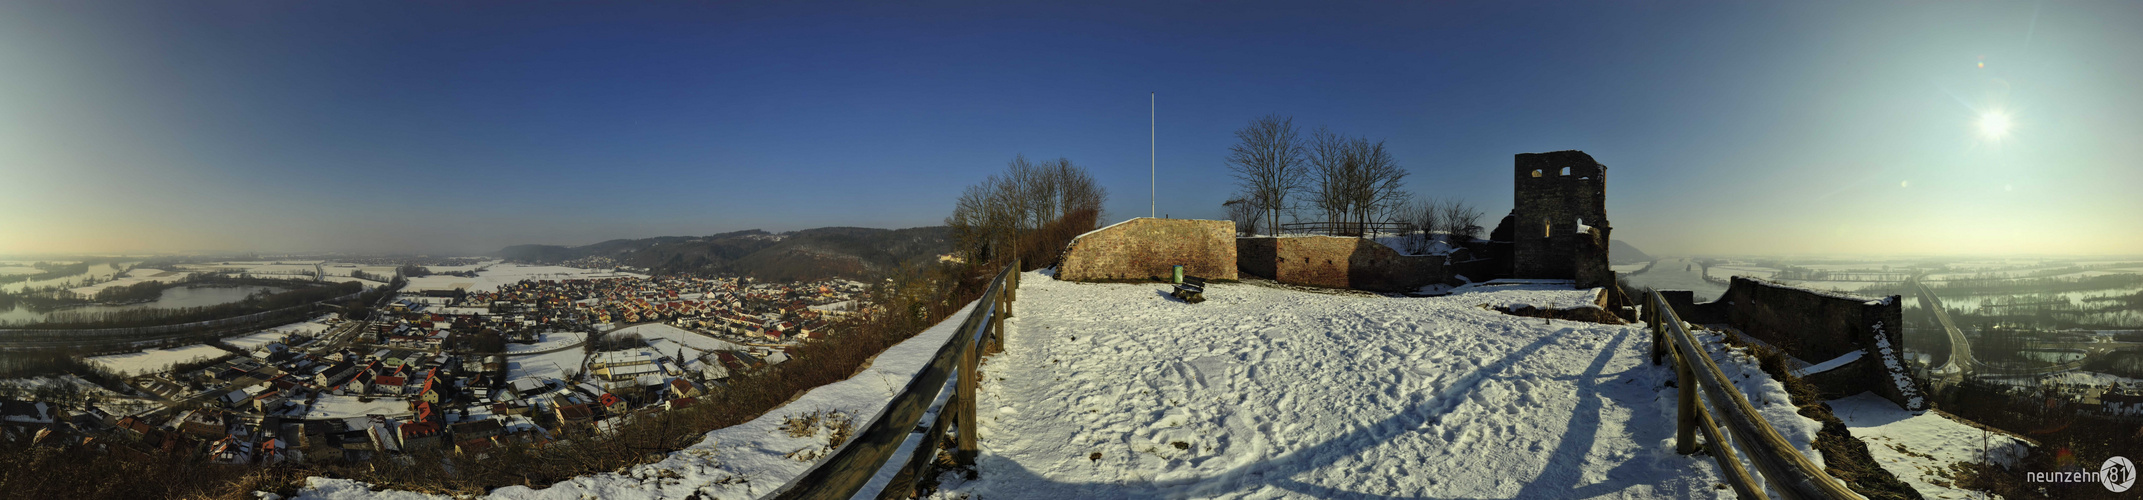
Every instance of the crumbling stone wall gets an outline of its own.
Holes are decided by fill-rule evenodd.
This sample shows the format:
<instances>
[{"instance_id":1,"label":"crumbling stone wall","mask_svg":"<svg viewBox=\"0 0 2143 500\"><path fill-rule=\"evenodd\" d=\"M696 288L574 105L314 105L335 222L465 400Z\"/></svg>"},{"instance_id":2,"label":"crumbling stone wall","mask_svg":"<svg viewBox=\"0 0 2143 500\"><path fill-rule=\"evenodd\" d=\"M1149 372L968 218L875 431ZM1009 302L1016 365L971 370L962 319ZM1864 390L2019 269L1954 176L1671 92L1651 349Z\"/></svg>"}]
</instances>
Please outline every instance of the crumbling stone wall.
<instances>
[{"instance_id":1,"label":"crumbling stone wall","mask_svg":"<svg viewBox=\"0 0 2143 500\"><path fill-rule=\"evenodd\" d=\"M1069 245L1057 278L1074 281L1112 281L1172 277L1174 265L1185 265L1185 274L1213 280L1238 280L1234 222L1222 220L1136 218L1079 236Z\"/></svg>"},{"instance_id":2,"label":"crumbling stone wall","mask_svg":"<svg viewBox=\"0 0 2143 500\"><path fill-rule=\"evenodd\" d=\"M1411 292L1427 285L1446 282L1450 279L1446 256L1421 256L1405 255L1373 240L1351 237L1306 236L1302 237L1254 237L1237 239L1237 254L1241 272L1290 284L1387 292Z\"/></svg>"},{"instance_id":3,"label":"crumbling stone wall","mask_svg":"<svg viewBox=\"0 0 2143 500\"><path fill-rule=\"evenodd\" d=\"M1725 302L1727 324L1742 332L1781 349L1803 361L1819 364L1858 350L1864 353L1859 361L1806 379L1832 396L1845 396L1866 390L1881 395L1909 409L1925 409L1918 387L1908 378L1901 381L1890 367L1903 367L1901 303L1897 295L1876 299L1807 289L1736 276L1719 302ZM1891 348L1886 351L1878 346L1885 340Z\"/></svg>"},{"instance_id":4,"label":"crumbling stone wall","mask_svg":"<svg viewBox=\"0 0 2143 500\"><path fill-rule=\"evenodd\" d=\"M1604 166L1582 151L1517 154L1515 158L1514 179L1514 202L1509 224L1513 262L1512 277L1538 279L1573 279L1581 287L1599 287L1614 282L1607 263L1607 250L1611 229L1605 214ZM1591 230L1581 230L1580 226L1589 226Z\"/></svg>"}]
</instances>

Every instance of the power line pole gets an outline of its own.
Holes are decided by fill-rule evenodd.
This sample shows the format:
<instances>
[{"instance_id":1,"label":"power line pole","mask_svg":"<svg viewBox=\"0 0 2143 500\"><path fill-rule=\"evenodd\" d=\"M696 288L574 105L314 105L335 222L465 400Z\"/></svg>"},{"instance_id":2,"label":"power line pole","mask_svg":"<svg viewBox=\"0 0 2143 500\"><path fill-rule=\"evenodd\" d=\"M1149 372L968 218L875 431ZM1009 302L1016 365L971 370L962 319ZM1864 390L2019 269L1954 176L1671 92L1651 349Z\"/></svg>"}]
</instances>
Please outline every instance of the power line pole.
<instances>
[{"instance_id":1,"label":"power line pole","mask_svg":"<svg viewBox=\"0 0 2143 500\"><path fill-rule=\"evenodd\" d=\"M1150 194L1149 218L1154 217L1157 212L1155 208L1157 204L1156 172L1157 168L1157 112L1155 107L1157 103L1157 93L1150 92L1150 176L1149 183Z\"/></svg>"}]
</instances>

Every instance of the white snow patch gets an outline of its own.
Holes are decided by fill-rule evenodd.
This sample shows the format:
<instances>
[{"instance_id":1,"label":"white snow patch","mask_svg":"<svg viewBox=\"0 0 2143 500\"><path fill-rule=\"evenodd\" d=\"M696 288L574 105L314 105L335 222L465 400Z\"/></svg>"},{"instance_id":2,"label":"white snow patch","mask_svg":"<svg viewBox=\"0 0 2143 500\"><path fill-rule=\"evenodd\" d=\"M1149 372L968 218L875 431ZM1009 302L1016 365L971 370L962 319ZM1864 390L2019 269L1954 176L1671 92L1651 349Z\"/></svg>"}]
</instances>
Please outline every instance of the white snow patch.
<instances>
[{"instance_id":1,"label":"white snow patch","mask_svg":"<svg viewBox=\"0 0 2143 500\"><path fill-rule=\"evenodd\" d=\"M2027 443L2006 434L1988 432L1950 419L1937 412L1911 412L1873 393L1864 392L1857 395L1828 402L1833 412L1849 429L1853 436L1863 441L1876 462L1928 498L1982 498L1983 492L1944 486L1951 483L1949 466L1959 462L1980 463L1984 457L2004 466L2013 466L2030 450Z\"/></svg>"},{"instance_id":2,"label":"white snow patch","mask_svg":"<svg viewBox=\"0 0 2143 500\"><path fill-rule=\"evenodd\" d=\"M1864 354L1865 350L1854 350L1845 354L1824 362L1796 370L1795 376L1800 377L1822 373L1841 367L1859 360Z\"/></svg>"},{"instance_id":3,"label":"white snow patch","mask_svg":"<svg viewBox=\"0 0 2143 500\"><path fill-rule=\"evenodd\" d=\"M86 358L86 362L98 365L119 375L134 375L161 372L176 364L231 355L226 351L203 343L170 349L152 349L137 353L111 355Z\"/></svg>"}]
</instances>

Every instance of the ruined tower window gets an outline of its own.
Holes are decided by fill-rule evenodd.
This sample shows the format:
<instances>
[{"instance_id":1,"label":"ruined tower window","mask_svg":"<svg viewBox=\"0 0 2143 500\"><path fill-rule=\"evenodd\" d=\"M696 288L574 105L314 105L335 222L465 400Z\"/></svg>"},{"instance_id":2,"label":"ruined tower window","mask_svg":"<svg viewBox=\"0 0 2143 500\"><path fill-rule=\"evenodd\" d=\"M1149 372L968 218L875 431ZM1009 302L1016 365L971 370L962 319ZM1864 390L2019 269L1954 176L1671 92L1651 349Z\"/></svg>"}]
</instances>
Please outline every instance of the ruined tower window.
<instances>
[{"instance_id":1,"label":"ruined tower window","mask_svg":"<svg viewBox=\"0 0 2143 500\"><path fill-rule=\"evenodd\" d=\"M1543 236L1548 237L1552 236L1552 220L1545 218L1543 220Z\"/></svg>"},{"instance_id":2,"label":"ruined tower window","mask_svg":"<svg viewBox=\"0 0 2143 500\"><path fill-rule=\"evenodd\" d=\"M1542 177L1542 170L1536 169L1531 172L1531 176L1537 178Z\"/></svg>"},{"instance_id":3,"label":"ruined tower window","mask_svg":"<svg viewBox=\"0 0 2143 500\"><path fill-rule=\"evenodd\" d=\"M1571 167L1563 167L1561 171L1560 175L1565 176L1569 176L1571 173Z\"/></svg>"}]
</instances>

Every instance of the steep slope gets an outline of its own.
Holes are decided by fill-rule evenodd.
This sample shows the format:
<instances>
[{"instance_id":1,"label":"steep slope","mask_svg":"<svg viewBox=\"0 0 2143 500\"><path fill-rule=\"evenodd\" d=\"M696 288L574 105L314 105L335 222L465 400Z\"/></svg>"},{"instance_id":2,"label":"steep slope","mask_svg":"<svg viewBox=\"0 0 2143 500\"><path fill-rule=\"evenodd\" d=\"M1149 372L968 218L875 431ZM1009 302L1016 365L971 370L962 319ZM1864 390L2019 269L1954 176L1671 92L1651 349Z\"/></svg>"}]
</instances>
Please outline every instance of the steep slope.
<instances>
[{"instance_id":1,"label":"steep slope","mask_svg":"<svg viewBox=\"0 0 2143 500\"><path fill-rule=\"evenodd\" d=\"M1611 264L1632 264L1649 262L1655 258L1621 240L1611 240L1609 246L1609 259Z\"/></svg>"}]
</instances>

